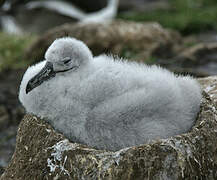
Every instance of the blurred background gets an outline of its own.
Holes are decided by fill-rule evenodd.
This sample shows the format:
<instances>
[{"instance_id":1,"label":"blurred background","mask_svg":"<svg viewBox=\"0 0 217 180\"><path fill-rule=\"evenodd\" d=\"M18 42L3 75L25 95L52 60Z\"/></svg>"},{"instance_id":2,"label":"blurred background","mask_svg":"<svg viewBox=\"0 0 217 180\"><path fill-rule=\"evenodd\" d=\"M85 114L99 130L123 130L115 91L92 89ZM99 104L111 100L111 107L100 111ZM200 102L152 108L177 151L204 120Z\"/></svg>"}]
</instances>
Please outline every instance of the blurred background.
<instances>
[{"instance_id":1,"label":"blurred background","mask_svg":"<svg viewBox=\"0 0 217 180\"><path fill-rule=\"evenodd\" d=\"M196 77L204 77L213 75L217 75L217 0L67 0L63 1L45 0L0 0L0 175L4 171L13 153L15 146L17 127L25 112L18 100L18 95L19 85L23 74L28 66L43 59L44 52L53 40L59 37L68 36L75 37L83 41L88 45L95 55L103 53L111 53L127 59L142 62L149 64L157 64L167 68L178 74L189 74Z\"/></svg>"}]
</instances>

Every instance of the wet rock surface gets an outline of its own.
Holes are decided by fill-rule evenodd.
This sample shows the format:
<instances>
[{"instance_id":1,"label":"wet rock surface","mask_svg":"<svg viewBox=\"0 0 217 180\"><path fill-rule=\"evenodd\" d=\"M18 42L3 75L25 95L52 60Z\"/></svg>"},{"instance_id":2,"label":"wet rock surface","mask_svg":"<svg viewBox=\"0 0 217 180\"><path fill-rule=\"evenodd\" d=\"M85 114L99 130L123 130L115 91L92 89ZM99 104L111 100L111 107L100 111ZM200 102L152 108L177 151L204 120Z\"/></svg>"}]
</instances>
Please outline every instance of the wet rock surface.
<instances>
[{"instance_id":1,"label":"wet rock surface","mask_svg":"<svg viewBox=\"0 0 217 180\"><path fill-rule=\"evenodd\" d=\"M0 180L17 179L29 179L33 178L38 179L205 179L203 178L213 179L217 179L216 167L217 169L216 151L217 143L216 139L217 135L216 131L217 127L217 107L209 95L204 92L200 111L196 123L190 132L167 139L158 140L151 143L135 147L127 148L116 152L112 152L101 150L97 150L78 144L69 142L64 136L57 132L48 124L33 115L26 115L19 125L16 143L16 149L11 161Z\"/></svg>"}]
</instances>

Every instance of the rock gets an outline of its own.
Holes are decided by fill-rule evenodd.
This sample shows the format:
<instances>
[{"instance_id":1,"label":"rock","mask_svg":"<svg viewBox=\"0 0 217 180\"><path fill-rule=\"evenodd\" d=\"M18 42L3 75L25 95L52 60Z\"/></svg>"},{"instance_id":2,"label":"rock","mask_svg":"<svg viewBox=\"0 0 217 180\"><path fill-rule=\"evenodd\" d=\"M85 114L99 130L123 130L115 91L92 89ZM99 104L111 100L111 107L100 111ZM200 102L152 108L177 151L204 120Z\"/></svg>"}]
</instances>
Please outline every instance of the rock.
<instances>
[{"instance_id":1,"label":"rock","mask_svg":"<svg viewBox=\"0 0 217 180\"><path fill-rule=\"evenodd\" d=\"M185 59L191 61L200 61L198 62L203 63L204 59L207 60L212 61L216 61L217 57L217 43L199 43L201 44L196 44L196 45L186 49L186 50L182 52L179 56L180 59Z\"/></svg>"},{"instance_id":2,"label":"rock","mask_svg":"<svg viewBox=\"0 0 217 180\"><path fill-rule=\"evenodd\" d=\"M190 132L185 134L179 135L166 139L157 140L150 143L135 147L126 148L116 152L111 152L103 150L97 150L78 144L69 142L62 134L58 133L48 124L33 115L26 115L19 125L16 144L16 149L11 161L0 180L17 179L157 179L217 179L216 169L217 165L217 140L216 142L217 134L217 108L208 94L204 92L200 112L198 115L196 123Z\"/></svg>"},{"instance_id":3,"label":"rock","mask_svg":"<svg viewBox=\"0 0 217 180\"><path fill-rule=\"evenodd\" d=\"M65 36L70 36L74 37L83 41L88 45L95 55L103 53L110 53L115 54L136 60L143 61L152 55L160 56L165 57L170 57L177 53L177 47L181 42L181 36L176 32L162 28L158 23L147 23L145 24L125 21L117 20L110 24L88 24L84 25L78 24L67 24L51 30L39 37L39 38L28 50L26 54L26 58L38 60L42 60L45 52L49 45L57 38Z\"/></svg>"},{"instance_id":4,"label":"rock","mask_svg":"<svg viewBox=\"0 0 217 180\"><path fill-rule=\"evenodd\" d=\"M161 65L162 65L168 68L173 71L180 73L187 72L195 76L200 77L215 75L217 74L217 43L201 43L194 45L191 47L186 48L179 54L169 60L165 60L161 61Z\"/></svg>"},{"instance_id":5,"label":"rock","mask_svg":"<svg viewBox=\"0 0 217 180\"><path fill-rule=\"evenodd\" d=\"M198 79L203 88L205 92L209 94L212 99L216 104L217 107L217 76L208 76L210 77L202 78Z\"/></svg>"},{"instance_id":6,"label":"rock","mask_svg":"<svg viewBox=\"0 0 217 180\"><path fill-rule=\"evenodd\" d=\"M207 32L202 32L196 35L195 40L196 38L198 42L209 43L213 43L213 42L217 43L217 32L215 31L211 31Z\"/></svg>"}]
</instances>

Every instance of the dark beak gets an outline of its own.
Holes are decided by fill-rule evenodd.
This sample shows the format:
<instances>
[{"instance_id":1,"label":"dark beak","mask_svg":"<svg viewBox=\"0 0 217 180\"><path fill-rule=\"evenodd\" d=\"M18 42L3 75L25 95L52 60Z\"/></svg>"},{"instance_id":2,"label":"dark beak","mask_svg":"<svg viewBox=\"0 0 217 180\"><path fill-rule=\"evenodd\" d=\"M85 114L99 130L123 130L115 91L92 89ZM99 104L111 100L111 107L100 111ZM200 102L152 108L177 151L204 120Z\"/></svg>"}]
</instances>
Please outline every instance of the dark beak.
<instances>
[{"instance_id":1,"label":"dark beak","mask_svg":"<svg viewBox=\"0 0 217 180\"><path fill-rule=\"evenodd\" d=\"M52 63L51 62L47 62L43 69L28 82L26 89L26 94L27 94L35 88L42 84L43 82L48 80L53 77L55 77L56 73L57 72L54 72Z\"/></svg>"}]
</instances>

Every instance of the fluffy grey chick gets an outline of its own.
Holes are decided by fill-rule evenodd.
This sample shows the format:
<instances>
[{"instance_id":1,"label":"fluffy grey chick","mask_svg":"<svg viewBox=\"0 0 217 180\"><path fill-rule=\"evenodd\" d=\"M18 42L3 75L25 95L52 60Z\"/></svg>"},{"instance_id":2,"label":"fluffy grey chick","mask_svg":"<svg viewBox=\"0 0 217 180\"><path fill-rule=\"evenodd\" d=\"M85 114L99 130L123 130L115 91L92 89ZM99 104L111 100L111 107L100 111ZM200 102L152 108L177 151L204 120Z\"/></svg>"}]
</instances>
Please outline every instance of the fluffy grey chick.
<instances>
[{"instance_id":1,"label":"fluffy grey chick","mask_svg":"<svg viewBox=\"0 0 217 180\"><path fill-rule=\"evenodd\" d=\"M87 46L81 41L68 37L55 40L48 49L45 55L45 60L29 68L24 75L20 88L19 98L27 111L47 120L55 129L62 133L72 141L82 143L99 149L116 150L127 147L146 143L153 139L162 138L166 138L186 132L192 127L199 109L201 97L201 91L197 82L190 77L177 76L166 70L156 66L148 66L141 64L121 60L110 56L102 55L94 58Z\"/></svg>"}]
</instances>

